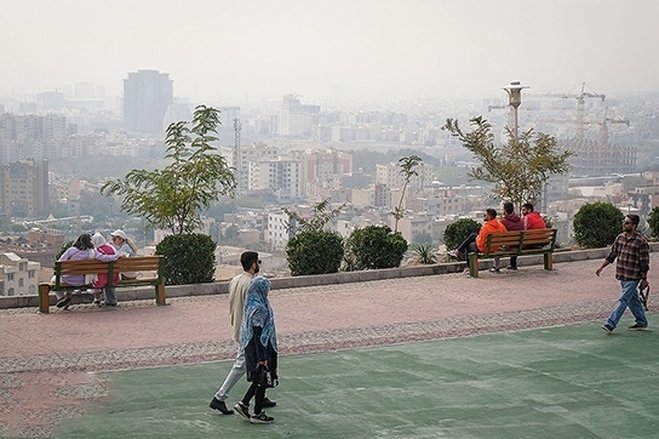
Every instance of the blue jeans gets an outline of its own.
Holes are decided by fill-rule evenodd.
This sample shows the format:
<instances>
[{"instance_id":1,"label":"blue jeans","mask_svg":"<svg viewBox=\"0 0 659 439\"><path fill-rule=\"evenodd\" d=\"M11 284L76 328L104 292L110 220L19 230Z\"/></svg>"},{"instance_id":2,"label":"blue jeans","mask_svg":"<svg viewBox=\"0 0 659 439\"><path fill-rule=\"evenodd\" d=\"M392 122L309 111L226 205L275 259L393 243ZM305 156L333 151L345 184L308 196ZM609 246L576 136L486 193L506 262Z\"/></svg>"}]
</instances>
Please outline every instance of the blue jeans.
<instances>
[{"instance_id":1,"label":"blue jeans","mask_svg":"<svg viewBox=\"0 0 659 439\"><path fill-rule=\"evenodd\" d=\"M618 305L612 312L609 317L607 322L611 327L615 328L628 306L635 319L636 324L643 326L648 326L648 322L645 314L644 309L637 291L640 280L624 280L619 282L621 283L622 291L618 301Z\"/></svg>"}]
</instances>

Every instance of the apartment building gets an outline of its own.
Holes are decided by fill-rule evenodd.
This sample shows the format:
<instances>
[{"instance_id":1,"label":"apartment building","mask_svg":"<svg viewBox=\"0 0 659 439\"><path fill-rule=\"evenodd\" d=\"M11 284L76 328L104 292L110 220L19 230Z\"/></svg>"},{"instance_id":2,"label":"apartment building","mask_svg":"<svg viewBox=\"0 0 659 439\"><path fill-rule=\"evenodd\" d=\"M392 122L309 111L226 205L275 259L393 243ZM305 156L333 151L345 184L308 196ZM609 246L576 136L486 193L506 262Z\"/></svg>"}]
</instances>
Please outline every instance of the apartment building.
<instances>
[{"instance_id":1,"label":"apartment building","mask_svg":"<svg viewBox=\"0 0 659 439\"><path fill-rule=\"evenodd\" d=\"M275 160L249 161L248 188L251 191L259 191L268 190L272 192L279 202L288 202L296 200L301 197L301 182L300 161L281 157Z\"/></svg>"},{"instance_id":2,"label":"apartment building","mask_svg":"<svg viewBox=\"0 0 659 439\"><path fill-rule=\"evenodd\" d=\"M37 163L33 160L24 160L6 164L0 167L0 206L6 215L18 218L33 218L47 207L49 202L48 183L48 162L44 160Z\"/></svg>"},{"instance_id":3,"label":"apartment building","mask_svg":"<svg viewBox=\"0 0 659 439\"><path fill-rule=\"evenodd\" d=\"M0 253L0 296L35 295L38 293L38 272L41 264L19 257L16 253L10 252L5 253Z\"/></svg>"}]
</instances>

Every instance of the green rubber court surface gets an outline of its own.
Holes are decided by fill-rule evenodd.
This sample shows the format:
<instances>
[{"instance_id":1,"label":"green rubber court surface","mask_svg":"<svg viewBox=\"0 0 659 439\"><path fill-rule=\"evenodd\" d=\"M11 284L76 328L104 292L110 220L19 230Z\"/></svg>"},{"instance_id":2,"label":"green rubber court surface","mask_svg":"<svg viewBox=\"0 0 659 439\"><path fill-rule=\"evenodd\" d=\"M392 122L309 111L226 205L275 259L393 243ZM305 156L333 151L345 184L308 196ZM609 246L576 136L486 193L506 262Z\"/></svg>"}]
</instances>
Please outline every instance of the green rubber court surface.
<instances>
[{"instance_id":1,"label":"green rubber court surface","mask_svg":"<svg viewBox=\"0 0 659 439\"><path fill-rule=\"evenodd\" d=\"M54 433L55 438L247 438L260 436L269 438L449 438L454 439L575 438L659 438L659 331L629 332L625 327L633 322L626 316L614 334L608 335L599 328L601 322L410 344L282 357L280 363L281 386L268 392L279 405L267 411L276 421L269 425L252 425L237 415L225 416L208 408L208 403L230 367L231 362L105 373L109 396L104 402L93 406L84 416L66 421ZM244 380L233 389L229 402L232 406L247 389ZM650 328L659 328L659 317L650 314Z\"/></svg>"}]
</instances>

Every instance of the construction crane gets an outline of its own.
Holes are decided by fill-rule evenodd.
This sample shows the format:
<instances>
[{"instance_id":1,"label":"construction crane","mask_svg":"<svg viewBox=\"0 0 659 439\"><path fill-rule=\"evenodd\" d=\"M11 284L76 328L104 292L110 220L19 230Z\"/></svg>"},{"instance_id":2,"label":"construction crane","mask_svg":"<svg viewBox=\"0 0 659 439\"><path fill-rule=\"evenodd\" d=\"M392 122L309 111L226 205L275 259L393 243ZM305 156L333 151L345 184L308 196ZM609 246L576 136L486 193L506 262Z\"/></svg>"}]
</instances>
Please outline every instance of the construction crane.
<instances>
[{"instance_id":1,"label":"construction crane","mask_svg":"<svg viewBox=\"0 0 659 439\"><path fill-rule=\"evenodd\" d=\"M577 129L576 136L578 140L583 140L584 136L584 126L585 98L599 98L603 103L607 97L603 94L599 94L595 93L585 92L586 83L582 82L581 92L577 98Z\"/></svg>"},{"instance_id":2,"label":"construction crane","mask_svg":"<svg viewBox=\"0 0 659 439\"><path fill-rule=\"evenodd\" d=\"M599 122L600 128L600 145L608 145L608 129L607 122L619 124L625 124L628 129L630 126L630 122L628 119L624 119L619 117L611 118L607 117L608 113L608 106L605 110L604 116L602 122Z\"/></svg>"},{"instance_id":3,"label":"construction crane","mask_svg":"<svg viewBox=\"0 0 659 439\"><path fill-rule=\"evenodd\" d=\"M579 141L584 140L585 126L586 125L584 116L585 112L585 102L586 98L596 98L605 103L606 95L597 93L590 89L590 91L586 91L587 84L583 81L581 85L580 93L576 94L570 93L544 93L536 96L549 97L553 97L566 99L571 98L576 98L577 104L576 127L576 136Z\"/></svg>"}]
</instances>

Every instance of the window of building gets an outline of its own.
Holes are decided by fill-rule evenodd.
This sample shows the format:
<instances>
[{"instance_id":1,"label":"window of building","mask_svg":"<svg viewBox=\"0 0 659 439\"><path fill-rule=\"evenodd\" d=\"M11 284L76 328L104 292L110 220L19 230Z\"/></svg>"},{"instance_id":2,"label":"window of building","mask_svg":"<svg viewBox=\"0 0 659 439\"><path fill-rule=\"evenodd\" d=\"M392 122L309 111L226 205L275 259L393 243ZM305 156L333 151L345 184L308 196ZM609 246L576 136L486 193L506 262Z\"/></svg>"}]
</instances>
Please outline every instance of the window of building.
<instances>
[{"instance_id":1,"label":"window of building","mask_svg":"<svg viewBox=\"0 0 659 439\"><path fill-rule=\"evenodd\" d=\"M8 292L8 296L13 296L15 295L15 291L14 288L9 288Z\"/></svg>"},{"instance_id":2,"label":"window of building","mask_svg":"<svg viewBox=\"0 0 659 439\"><path fill-rule=\"evenodd\" d=\"M25 286L24 285L24 279L22 278L20 278L18 282L18 286L21 287Z\"/></svg>"},{"instance_id":3,"label":"window of building","mask_svg":"<svg viewBox=\"0 0 659 439\"><path fill-rule=\"evenodd\" d=\"M14 279L14 275L13 273L9 273L7 276L8 281L13 281Z\"/></svg>"},{"instance_id":4,"label":"window of building","mask_svg":"<svg viewBox=\"0 0 659 439\"><path fill-rule=\"evenodd\" d=\"M28 273L28 278L34 278L35 276L35 270L29 270Z\"/></svg>"},{"instance_id":5,"label":"window of building","mask_svg":"<svg viewBox=\"0 0 659 439\"><path fill-rule=\"evenodd\" d=\"M36 286L34 285L29 285L28 289L28 293L31 294L36 294Z\"/></svg>"}]
</instances>

